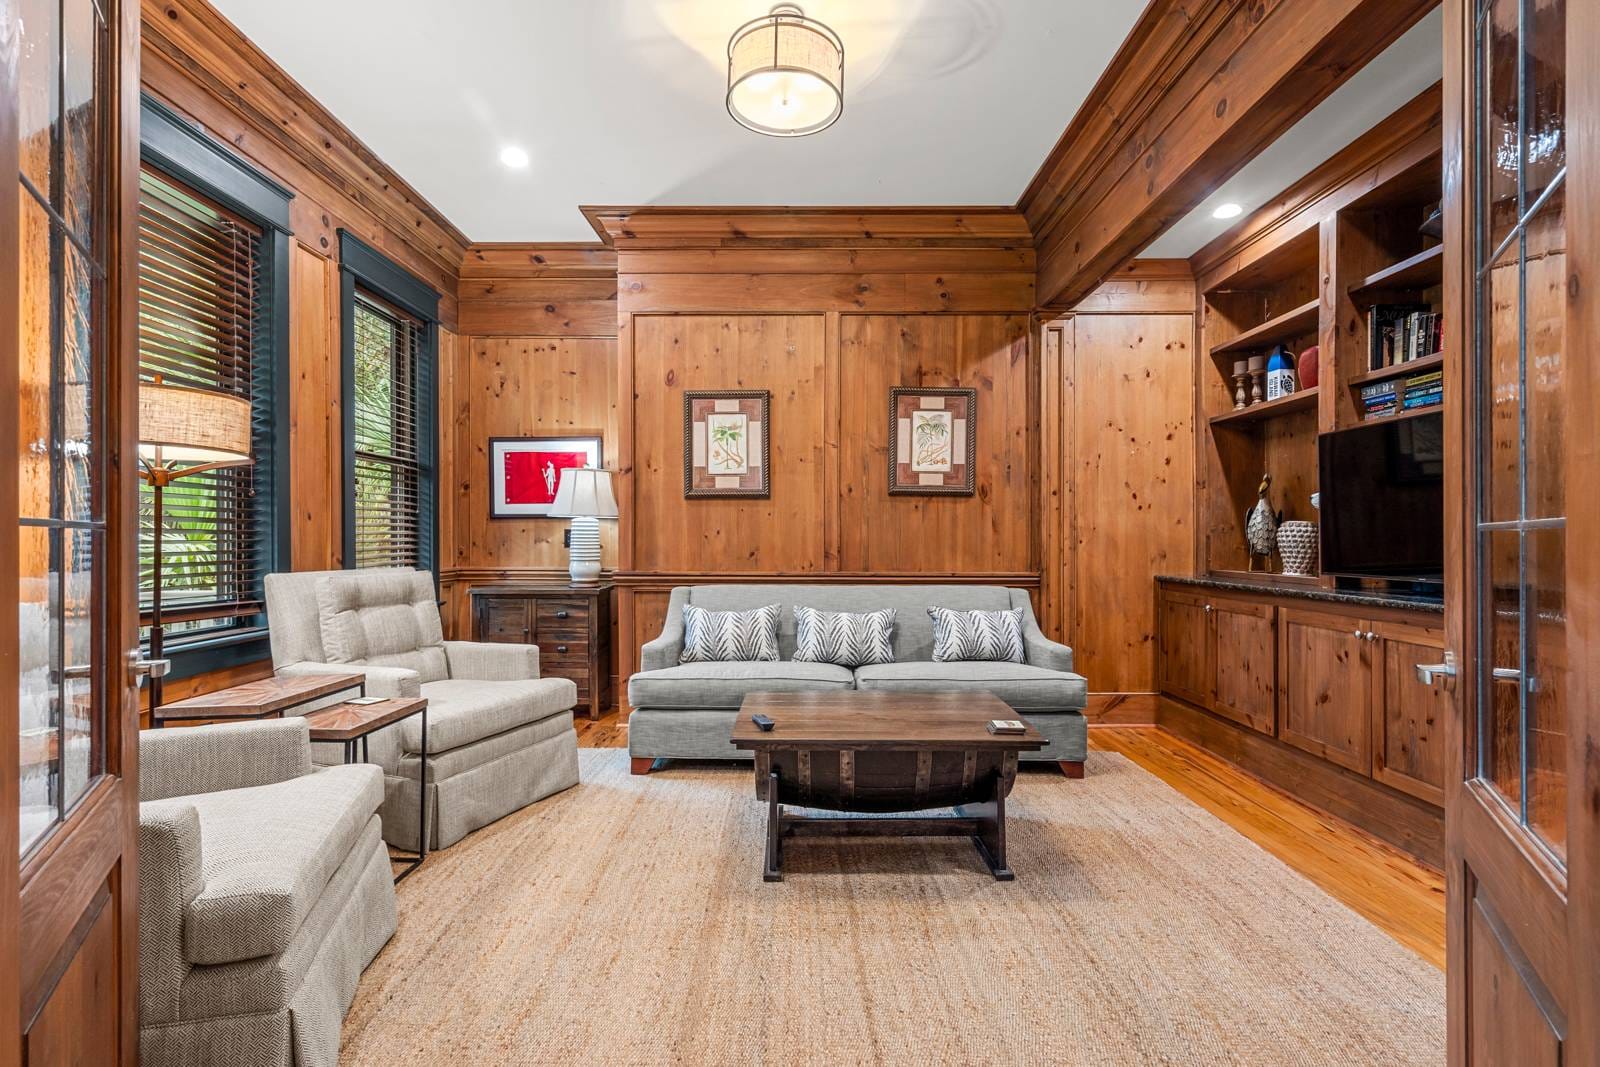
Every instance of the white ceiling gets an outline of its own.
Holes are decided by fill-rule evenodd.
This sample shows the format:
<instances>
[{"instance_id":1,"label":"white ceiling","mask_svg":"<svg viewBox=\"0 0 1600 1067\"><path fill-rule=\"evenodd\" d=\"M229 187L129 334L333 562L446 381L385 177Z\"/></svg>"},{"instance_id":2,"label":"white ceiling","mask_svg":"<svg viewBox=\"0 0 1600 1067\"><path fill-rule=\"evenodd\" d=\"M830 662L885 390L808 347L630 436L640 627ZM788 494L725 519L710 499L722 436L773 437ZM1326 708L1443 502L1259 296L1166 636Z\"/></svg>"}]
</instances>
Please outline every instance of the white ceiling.
<instances>
[{"instance_id":1,"label":"white ceiling","mask_svg":"<svg viewBox=\"0 0 1600 1067\"><path fill-rule=\"evenodd\" d=\"M817 135L790 140L759 136L736 125L724 110L726 42L737 25L770 9L766 0L284 0L213 0L217 8L474 241L584 241L596 237L577 209L579 204L827 205L1013 204L1135 22L1144 4L1126 0L808 0L805 10L840 32L846 48L845 111L838 124ZM531 167L512 172L497 161L508 143L526 148Z\"/></svg>"},{"instance_id":2,"label":"white ceiling","mask_svg":"<svg viewBox=\"0 0 1600 1067\"><path fill-rule=\"evenodd\" d=\"M1218 205L1231 202L1241 205L1245 218L1442 77L1443 39L1442 9L1435 9L1279 138L1140 253L1149 258L1187 258L1240 220L1216 220L1212 214Z\"/></svg>"}]
</instances>

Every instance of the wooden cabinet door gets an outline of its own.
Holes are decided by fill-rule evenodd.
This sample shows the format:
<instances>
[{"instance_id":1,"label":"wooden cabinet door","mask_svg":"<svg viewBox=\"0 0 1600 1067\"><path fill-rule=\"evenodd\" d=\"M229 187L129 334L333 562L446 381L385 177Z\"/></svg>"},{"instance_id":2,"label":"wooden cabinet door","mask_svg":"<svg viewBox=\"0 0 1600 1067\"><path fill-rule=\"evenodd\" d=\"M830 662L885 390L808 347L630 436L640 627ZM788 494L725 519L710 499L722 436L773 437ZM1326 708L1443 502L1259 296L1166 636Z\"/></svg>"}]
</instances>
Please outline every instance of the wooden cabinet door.
<instances>
[{"instance_id":1,"label":"wooden cabinet door","mask_svg":"<svg viewBox=\"0 0 1600 1067\"><path fill-rule=\"evenodd\" d=\"M1350 617L1324 612L1284 608L1280 614L1279 683L1279 739L1363 775L1371 772L1371 670L1367 627Z\"/></svg>"},{"instance_id":2,"label":"wooden cabinet door","mask_svg":"<svg viewBox=\"0 0 1600 1067\"><path fill-rule=\"evenodd\" d=\"M486 642L517 643L533 643L534 636L531 624L531 601L520 597L486 597L477 597L474 640Z\"/></svg>"},{"instance_id":3,"label":"wooden cabinet door","mask_svg":"<svg viewBox=\"0 0 1600 1067\"><path fill-rule=\"evenodd\" d=\"M1372 687L1373 731L1372 774L1376 780L1436 805L1443 805L1447 763L1446 730L1450 708L1447 692L1417 679L1416 664L1440 662L1444 648L1443 629L1385 622L1374 626Z\"/></svg>"},{"instance_id":4,"label":"wooden cabinet door","mask_svg":"<svg viewBox=\"0 0 1600 1067\"><path fill-rule=\"evenodd\" d=\"M1176 590L1162 589L1159 611L1159 683L1162 692L1202 706L1210 706L1211 684L1208 676L1210 633L1209 619L1210 609L1205 597Z\"/></svg>"},{"instance_id":5,"label":"wooden cabinet door","mask_svg":"<svg viewBox=\"0 0 1600 1067\"><path fill-rule=\"evenodd\" d=\"M1276 610L1273 605L1214 598L1210 602L1212 636L1210 642L1211 665L1208 672L1213 687L1212 712L1267 735L1275 733L1277 695L1276 672L1277 649Z\"/></svg>"}]
</instances>

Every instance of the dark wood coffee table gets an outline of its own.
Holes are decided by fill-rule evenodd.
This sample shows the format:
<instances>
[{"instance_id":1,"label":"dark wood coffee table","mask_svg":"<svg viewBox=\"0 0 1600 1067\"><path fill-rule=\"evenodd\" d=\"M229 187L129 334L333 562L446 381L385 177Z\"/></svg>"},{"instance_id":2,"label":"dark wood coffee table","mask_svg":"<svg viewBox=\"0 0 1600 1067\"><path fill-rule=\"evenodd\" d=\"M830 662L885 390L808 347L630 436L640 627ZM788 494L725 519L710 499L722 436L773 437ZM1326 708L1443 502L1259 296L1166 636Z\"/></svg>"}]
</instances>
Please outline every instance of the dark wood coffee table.
<instances>
[{"instance_id":1,"label":"dark wood coffee table","mask_svg":"<svg viewBox=\"0 0 1600 1067\"><path fill-rule=\"evenodd\" d=\"M368 762L368 738L375 732L413 715L421 714L421 742L419 780L419 848L414 856L391 856L392 861L406 864L395 878L397 883L414 871L426 859L428 838L427 801L427 698L388 698L369 704L340 703L304 715L310 730L310 741L318 743L340 743L343 747L343 762L349 764Z\"/></svg>"},{"instance_id":2,"label":"dark wood coffee table","mask_svg":"<svg viewBox=\"0 0 1600 1067\"><path fill-rule=\"evenodd\" d=\"M732 744L755 755L756 795L768 803L764 880L782 881L782 841L795 836L969 836L997 881L1015 877L1006 860L1005 799L1014 784L1019 751L1041 749L1047 742L1030 724L1023 734L992 734L986 729L989 720L1019 718L1010 706L988 693L846 691L829 693L753 693L745 697L732 733ZM847 812L888 813L954 807L957 813L886 818L811 817L785 813L783 804ZM758 712L776 721L772 731L760 731L751 720Z\"/></svg>"}]
</instances>

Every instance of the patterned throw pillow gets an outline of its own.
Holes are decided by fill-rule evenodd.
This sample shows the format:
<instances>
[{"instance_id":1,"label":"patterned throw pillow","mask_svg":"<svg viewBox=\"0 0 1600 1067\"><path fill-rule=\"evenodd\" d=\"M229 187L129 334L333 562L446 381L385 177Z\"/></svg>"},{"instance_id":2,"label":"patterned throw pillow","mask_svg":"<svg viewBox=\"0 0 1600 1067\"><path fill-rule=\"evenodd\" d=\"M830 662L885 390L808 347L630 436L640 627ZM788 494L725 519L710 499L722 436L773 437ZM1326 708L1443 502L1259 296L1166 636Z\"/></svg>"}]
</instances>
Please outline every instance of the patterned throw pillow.
<instances>
[{"instance_id":1,"label":"patterned throw pillow","mask_svg":"<svg viewBox=\"0 0 1600 1067\"><path fill-rule=\"evenodd\" d=\"M1021 609L998 611L963 611L936 607L927 609L933 624L935 643L933 659L939 662L962 661L998 661L1022 663L1025 659Z\"/></svg>"},{"instance_id":2,"label":"patterned throw pillow","mask_svg":"<svg viewBox=\"0 0 1600 1067\"><path fill-rule=\"evenodd\" d=\"M684 607L685 639L679 663L741 661L779 661L777 630L780 606L775 604L748 611L720 611L703 609L691 604Z\"/></svg>"},{"instance_id":3,"label":"patterned throw pillow","mask_svg":"<svg viewBox=\"0 0 1600 1067\"><path fill-rule=\"evenodd\" d=\"M896 612L891 608L862 614L824 611L815 608L797 605L794 610L797 634L796 661L830 663L849 668L865 665L895 662L891 638Z\"/></svg>"}]
</instances>

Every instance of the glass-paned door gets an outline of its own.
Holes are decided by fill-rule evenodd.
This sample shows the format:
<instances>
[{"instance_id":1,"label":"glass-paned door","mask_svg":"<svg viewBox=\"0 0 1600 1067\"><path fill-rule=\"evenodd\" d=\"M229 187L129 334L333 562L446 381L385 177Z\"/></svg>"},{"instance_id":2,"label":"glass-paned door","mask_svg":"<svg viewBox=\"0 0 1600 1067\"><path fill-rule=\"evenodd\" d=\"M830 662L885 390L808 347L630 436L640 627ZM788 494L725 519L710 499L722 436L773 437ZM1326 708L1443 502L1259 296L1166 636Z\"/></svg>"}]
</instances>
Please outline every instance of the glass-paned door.
<instances>
[{"instance_id":1,"label":"glass-paned door","mask_svg":"<svg viewBox=\"0 0 1600 1067\"><path fill-rule=\"evenodd\" d=\"M106 222L97 206L106 203L102 79L108 27L96 0L21 0L18 112L19 148L19 381L18 470L19 611L20 850L25 855L62 822L104 769L107 695L99 691L106 657L103 577L100 572L106 532L101 386L105 379Z\"/></svg>"},{"instance_id":2,"label":"glass-paned door","mask_svg":"<svg viewBox=\"0 0 1600 1067\"><path fill-rule=\"evenodd\" d=\"M1484 0L1478 6L1474 33L1477 154L1471 171L1476 223L1471 239L1476 316L1472 338L1481 444L1475 466L1477 551L1476 771L1526 834L1559 865L1566 857L1567 761L1566 444L1567 354L1564 347L1567 303L1565 0Z\"/></svg>"}]
</instances>

